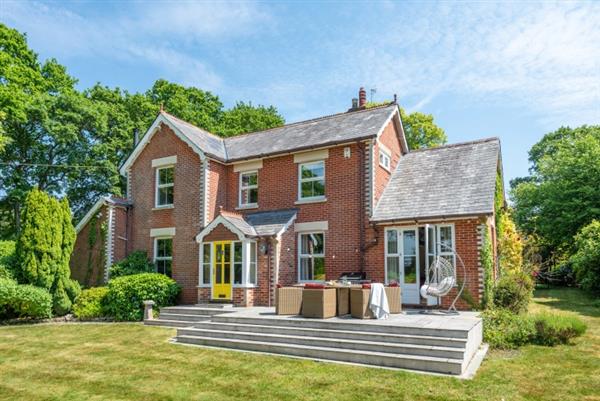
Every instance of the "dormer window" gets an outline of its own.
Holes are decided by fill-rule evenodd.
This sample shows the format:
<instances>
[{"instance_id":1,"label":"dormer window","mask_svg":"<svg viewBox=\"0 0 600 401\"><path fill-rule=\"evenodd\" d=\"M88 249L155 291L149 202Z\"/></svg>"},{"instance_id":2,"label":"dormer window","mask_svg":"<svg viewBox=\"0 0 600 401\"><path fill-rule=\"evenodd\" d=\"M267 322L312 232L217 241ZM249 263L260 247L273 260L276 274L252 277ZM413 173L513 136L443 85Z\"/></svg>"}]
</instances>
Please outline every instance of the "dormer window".
<instances>
[{"instance_id":1,"label":"dormer window","mask_svg":"<svg viewBox=\"0 0 600 401\"><path fill-rule=\"evenodd\" d=\"M166 207L173 207L174 191L174 166L169 166L167 167L156 168L156 198L155 205L157 208Z\"/></svg>"}]
</instances>

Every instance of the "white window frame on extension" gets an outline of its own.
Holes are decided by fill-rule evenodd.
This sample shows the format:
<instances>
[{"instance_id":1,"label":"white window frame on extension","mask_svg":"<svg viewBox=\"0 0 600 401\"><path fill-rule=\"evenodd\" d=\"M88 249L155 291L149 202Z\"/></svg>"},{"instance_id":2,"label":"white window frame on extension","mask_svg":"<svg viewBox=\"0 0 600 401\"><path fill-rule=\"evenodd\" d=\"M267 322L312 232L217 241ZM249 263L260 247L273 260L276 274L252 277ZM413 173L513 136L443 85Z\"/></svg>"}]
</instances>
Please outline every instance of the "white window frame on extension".
<instances>
[{"instance_id":1,"label":"white window frame on extension","mask_svg":"<svg viewBox=\"0 0 600 401\"><path fill-rule=\"evenodd\" d=\"M174 180L175 170L174 165L169 165L156 168L155 177L155 208L172 208L174 205L174 203L169 203L161 204L160 201L160 190L164 188L172 188L173 202L174 202ZM166 170L170 168L173 172L172 177L173 178L172 182L168 183L160 184L160 170Z\"/></svg>"},{"instance_id":2,"label":"white window frame on extension","mask_svg":"<svg viewBox=\"0 0 600 401\"><path fill-rule=\"evenodd\" d=\"M325 160L317 160L315 161L307 162L298 164L298 201L302 202L321 201L326 199L326 169ZM322 181L323 185L323 195L311 196L303 197L302 188L302 183L312 182ZM322 176L303 178L302 175L302 171L303 167L313 166L318 165L322 166L323 174Z\"/></svg>"},{"instance_id":3,"label":"white window frame on extension","mask_svg":"<svg viewBox=\"0 0 600 401\"><path fill-rule=\"evenodd\" d=\"M258 190L259 186L258 175L258 170L251 170L249 171L243 171L239 173L239 185L238 200L238 204L240 208L253 208L258 207ZM254 189L257 191L257 201L255 202L244 203L244 199L243 195L244 191L250 191ZM256 184L250 185L243 185L243 177L252 174L256 175Z\"/></svg>"},{"instance_id":4,"label":"white window frame on extension","mask_svg":"<svg viewBox=\"0 0 600 401\"><path fill-rule=\"evenodd\" d=\"M258 253L256 241L231 241L231 267L232 271L231 278L232 287L237 288L251 288L257 286L257 263ZM199 287L212 287L213 269L213 242L203 242L200 247L199 270ZM242 264L242 270L241 283L236 283L235 265ZM242 249L242 258L240 262L235 256L235 247L241 245ZM205 260L206 252L207 248L209 253L208 261ZM208 279L206 276L208 273Z\"/></svg>"},{"instance_id":5,"label":"white window frame on extension","mask_svg":"<svg viewBox=\"0 0 600 401\"><path fill-rule=\"evenodd\" d=\"M157 273L164 274L171 278L173 274L173 237L169 236L163 236L159 237L154 237L154 245L153 260ZM166 256L158 257L158 241L163 240L171 240L171 256ZM169 275L159 271L157 263L159 261L171 261L171 274Z\"/></svg>"},{"instance_id":6,"label":"white window frame on extension","mask_svg":"<svg viewBox=\"0 0 600 401\"><path fill-rule=\"evenodd\" d=\"M389 172L390 170L391 172L391 154L380 146L379 149L379 165Z\"/></svg>"},{"instance_id":7,"label":"white window frame on extension","mask_svg":"<svg viewBox=\"0 0 600 401\"><path fill-rule=\"evenodd\" d=\"M311 271L312 279L302 279L302 260L306 259L310 260L316 258L323 258L323 263L324 275L326 274L325 257L325 251L326 247L325 238L325 231L315 231L313 232L299 232L297 238L298 259L297 262L298 278L298 282L321 282L325 281L325 277L323 280L314 280L314 265L312 265L312 273ZM322 253L302 253L302 236L306 235L322 235L323 248Z\"/></svg>"},{"instance_id":8,"label":"white window frame on extension","mask_svg":"<svg viewBox=\"0 0 600 401\"><path fill-rule=\"evenodd\" d=\"M455 278L456 276L456 257L453 252L449 250L441 245L441 234L442 228L449 228L451 232L451 239L452 243L451 245L452 249L456 250L455 229L455 225L451 223L449 224L437 224L435 229L436 233L436 247L437 255L451 260L454 270ZM454 285L457 286L458 282Z\"/></svg>"}]
</instances>

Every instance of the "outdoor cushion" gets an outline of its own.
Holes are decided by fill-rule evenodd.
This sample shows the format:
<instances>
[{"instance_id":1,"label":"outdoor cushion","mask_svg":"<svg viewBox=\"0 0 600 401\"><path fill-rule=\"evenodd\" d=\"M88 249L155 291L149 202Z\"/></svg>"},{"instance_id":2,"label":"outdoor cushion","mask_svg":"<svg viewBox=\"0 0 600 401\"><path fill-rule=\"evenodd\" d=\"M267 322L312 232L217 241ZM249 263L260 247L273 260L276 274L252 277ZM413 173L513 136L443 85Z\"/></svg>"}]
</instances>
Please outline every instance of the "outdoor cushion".
<instances>
[{"instance_id":1,"label":"outdoor cushion","mask_svg":"<svg viewBox=\"0 0 600 401\"><path fill-rule=\"evenodd\" d=\"M304 288L311 289L324 289L325 287L325 285L320 283L306 283L304 287Z\"/></svg>"}]
</instances>

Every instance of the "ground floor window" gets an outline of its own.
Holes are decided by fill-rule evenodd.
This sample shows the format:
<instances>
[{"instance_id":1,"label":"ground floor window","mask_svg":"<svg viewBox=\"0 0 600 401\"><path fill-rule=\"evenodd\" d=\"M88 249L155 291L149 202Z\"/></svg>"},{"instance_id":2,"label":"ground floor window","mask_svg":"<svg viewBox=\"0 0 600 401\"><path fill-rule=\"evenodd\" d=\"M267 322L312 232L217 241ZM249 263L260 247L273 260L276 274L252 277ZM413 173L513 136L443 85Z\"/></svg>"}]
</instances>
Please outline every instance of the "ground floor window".
<instances>
[{"instance_id":1,"label":"ground floor window","mask_svg":"<svg viewBox=\"0 0 600 401\"><path fill-rule=\"evenodd\" d=\"M171 278L172 274L172 267L173 249L172 238L155 238L154 255L154 260L156 267L158 273L164 274Z\"/></svg>"},{"instance_id":2,"label":"ground floor window","mask_svg":"<svg viewBox=\"0 0 600 401\"><path fill-rule=\"evenodd\" d=\"M209 285L213 284L212 271L214 274L215 262L219 265L218 269L223 268L221 261L226 261L225 267L227 270L224 276L233 278L232 284L237 285L257 285L257 246L255 241L233 241L229 242L207 242L201 244L200 267L200 285ZM221 275L217 274L220 280ZM226 282L230 283L229 278ZM218 245L218 249L214 248ZM231 265L228 261L232 261Z\"/></svg>"},{"instance_id":3,"label":"ground floor window","mask_svg":"<svg viewBox=\"0 0 600 401\"><path fill-rule=\"evenodd\" d=\"M301 233L299 236L299 281L320 281L325 280L325 270L324 237L324 233Z\"/></svg>"}]
</instances>

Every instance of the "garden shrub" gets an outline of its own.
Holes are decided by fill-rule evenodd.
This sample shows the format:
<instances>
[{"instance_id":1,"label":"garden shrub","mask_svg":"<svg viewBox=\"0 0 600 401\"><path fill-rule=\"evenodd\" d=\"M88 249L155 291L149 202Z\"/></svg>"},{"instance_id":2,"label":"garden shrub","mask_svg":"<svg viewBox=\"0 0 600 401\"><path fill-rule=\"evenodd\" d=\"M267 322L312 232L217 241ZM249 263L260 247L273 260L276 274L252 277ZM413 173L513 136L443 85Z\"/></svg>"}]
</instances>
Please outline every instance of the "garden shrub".
<instances>
[{"instance_id":1,"label":"garden shrub","mask_svg":"<svg viewBox=\"0 0 600 401\"><path fill-rule=\"evenodd\" d=\"M52 316L52 298L49 292L42 288L29 285L19 285L13 280L4 278L0 278L0 317L5 318L20 317L43 318L48 318Z\"/></svg>"},{"instance_id":2,"label":"garden shrub","mask_svg":"<svg viewBox=\"0 0 600 401\"><path fill-rule=\"evenodd\" d=\"M82 291L73 305L73 314L80 319L89 319L107 316L104 309L104 304L108 289L107 287L94 287Z\"/></svg>"},{"instance_id":3,"label":"garden shrub","mask_svg":"<svg viewBox=\"0 0 600 401\"><path fill-rule=\"evenodd\" d=\"M533 316L534 323L536 332L533 338L533 342L540 345L552 346L560 344L568 344L574 338L580 336L586 331L587 327L585 323L576 316L564 314L541 313Z\"/></svg>"},{"instance_id":4,"label":"garden shrub","mask_svg":"<svg viewBox=\"0 0 600 401\"><path fill-rule=\"evenodd\" d=\"M488 309L492 307L494 298L493 295L494 286L493 257L492 243L491 243L489 231L486 226L483 235L483 242L480 251L480 258L484 274L482 306L484 309Z\"/></svg>"},{"instance_id":5,"label":"garden shrub","mask_svg":"<svg viewBox=\"0 0 600 401\"><path fill-rule=\"evenodd\" d=\"M164 275L156 273L142 273L128 276L119 277L111 280L108 285L108 292L105 299L105 309L107 314L117 320L126 321L132 321L141 320L143 316L143 300L153 300L158 308L174 304L180 288L174 280Z\"/></svg>"},{"instance_id":6,"label":"garden shrub","mask_svg":"<svg viewBox=\"0 0 600 401\"><path fill-rule=\"evenodd\" d=\"M514 313L518 314L526 311L533 294L534 283L530 276L523 272L512 272L504 275L498 281L494 290L494 305L499 308L507 309Z\"/></svg>"},{"instance_id":7,"label":"garden shrub","mask_svg":"<svg viewBox=\"0 0 600 401\"><path fill-rule=\"evenodd\" d=\"M484 341L488 343L492 348L509 349L516 348L522 345L530 343L535 334L535 328L533 320L526 315L521 315L515 314L505 309L488 309L482 313Z\"/></svg>"},{"instance_id":8,"label":"garden shrub","mask_svg":"<svg viewBox=\"0 0 600 401\"><path fill-rule=\"evenodd\" d=\"M577 282L583 289L590 291L596 294L600 294L600 220L594 220L593 222L581 229L575 238L575 252L571 258L573 264L573 268Z\"/></svg>"},{"instance_id":9,"label":"garden shrub","mask_svg":"<svg viewBox=\"0 0 600 401\"><path fill-rule=\"evenodd\" d=\"M156 271L155 265L149 260L145 251L134 251L126 257L126 258L115 264L109 270L111 279L124 276L142 273L151 273Z\"/></svg>"},{"instance_id":10,"label":"garden shrub","mask_svg":"<svg viewBox=\"0 0 600 401\"><path fill-rule=\"evenodd\" d=\"M9 278L16 279L14 271L16 265L15 248L15 241L0 241L0 278Z\"/></svg>"}]
</instances>

